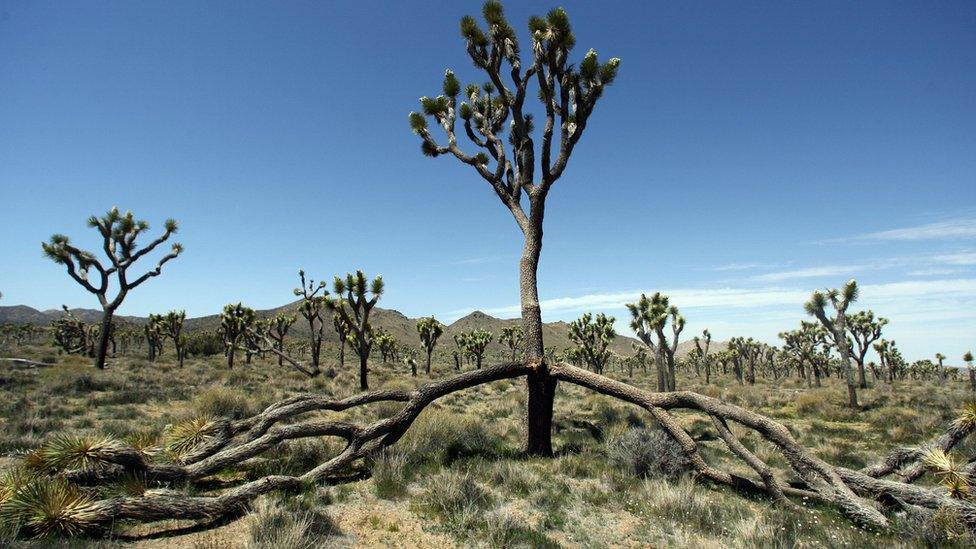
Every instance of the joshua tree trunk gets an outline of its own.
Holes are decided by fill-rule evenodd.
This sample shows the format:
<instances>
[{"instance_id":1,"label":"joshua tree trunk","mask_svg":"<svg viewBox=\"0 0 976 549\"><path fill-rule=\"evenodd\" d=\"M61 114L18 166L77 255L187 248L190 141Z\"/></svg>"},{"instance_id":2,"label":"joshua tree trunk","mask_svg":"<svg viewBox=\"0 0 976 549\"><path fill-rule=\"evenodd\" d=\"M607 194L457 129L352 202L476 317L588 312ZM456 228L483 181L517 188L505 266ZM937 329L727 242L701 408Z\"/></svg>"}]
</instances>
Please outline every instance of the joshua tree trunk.
<instances>
[{"instance_id":1,"label":"joshua tree trunk","mask_svg":"<svg viewBox=\"0 0 976 549\"><path fill-rule=\"evenodd\" d=\"M668 387L665 362L663 348L662 350L660 344L655 355L655 364L657 373L658 389L659 392L664 392L668 390Z\"/></svg>"},{"instance_id":2,"label":"joshua tree trunk","mask_svg":"<svg viewBox=\"0 0 976 549\"><path fill-rule=\"evenodd\" d=\"M368 390L368 368L367 361L368 363L369 350L365 350L359 353L360 365L360 386L362 390Z\"/></svg>"},{"instance_id":3,"label":"joshua tree trunk","mask_svg":"<svg viewBox=\"0 0 976 549\"><path fill-rule=\"evenodd\" d=\"M849 349L846 343L846 331L844 314L842 312L837 315L837 327L834 334L841 360L841 366L843 370L848 391L849 401L849 407L854 410L858 409L858 404L856 388L853 376L853 371Z\"/></svg>"},{"instance_id":4,"label":"joshua tree trunk","mask_svg":"<svg viewBox=\"0 0 976 549\"><path fill-rule=\"evenodd\" d=\"M114 308L110 307L104 309L99 338L99 342L96 351L95 364L97 368L104 369L105 363L110 337L110 332L112 320L114 313Z\"/></svg>"},{"instance_id":5,"label":"joshua tree trunk","mask_svg":"<svg viewBox=\"0 0 976 549\"><path fill-rule=\"evenodd\" d=\"M431 372L431 360L432 350L426 353L425 373L429 376Z\"/></svg>"},{"instance_id":6,"label":"joshua tree trunk","mask_svg":"<svg viewBox=\"0 0 976 549\"><path fill-rule=\"evenodd\" d=\"M969 369L969 378L971 386L971 390L976 392L976 369L970 368Z\"/></svg>"},{"instance_id":7,"label":"joshua tree trunk","mask_svg":"<svg viewBox=\"0 0 976 549\"><path fill-rule=\"evenodd\" d=\"M854 357L856 360L858 368L858 387L862 389L867 389L868 387L866 378L865 363L865 358L863 355L859 357Z\"/></svg>"},{"instance_id":8,"label":"joshua tree trunk","mask_svg":"<svg viewBox=\"0 0 976 549\"><path fill-rule=\"evenodd\" d=\"M533 200L531 213L532 225L526 232L519 273L521 310L524 335L525 361L535 364L527 378L528 400L528 429L527 452L533 455L551 456L553 452L551 440L553 401L557 382L550 375L544 360L544 347L542 330L541 309L539 303L537 281L537 268L542 246L542 221L545 203Z\"/></svg>"}]
</instances>

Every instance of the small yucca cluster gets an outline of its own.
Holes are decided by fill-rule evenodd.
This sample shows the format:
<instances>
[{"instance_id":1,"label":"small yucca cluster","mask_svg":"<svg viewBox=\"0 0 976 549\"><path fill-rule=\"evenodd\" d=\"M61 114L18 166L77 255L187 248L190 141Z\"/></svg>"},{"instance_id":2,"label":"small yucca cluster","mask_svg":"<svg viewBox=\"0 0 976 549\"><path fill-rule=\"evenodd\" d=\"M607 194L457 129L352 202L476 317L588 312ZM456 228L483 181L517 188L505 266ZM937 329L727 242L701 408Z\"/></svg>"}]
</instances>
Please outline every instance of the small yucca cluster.
<instances>
[{"instance_id":1,"label":"small yucca cluster","mask_svg":"<svg viewBox=\"0 0 976 549\"><path fill-rule=\"evenodd\" d=\"M25 456L25 464L28 468L38 472L52 474L68 471L96 472L112 464L109 458L126 447L119 441L108 436L94 435L89 436L83 435L59 434L53 437L45 444Z\"/></svg>"},{"instance_id":2,"label":"small yucca cluster","mask_svg":"<svg viewBox=\"0 0 976 549\"><path fill-rule=\"evenodd\" d=\"M923 458L923 464L939 478L941 483L952 497L957 498L968 498L970 493L970 488L968 475L958 467L951 455L938 448L934 448L926 451Z\"/></svg>"},{"instance_id":3,"label":"small yucca cluster","mask_svg":"<svg viewBox=\"0 0 976 549\"><path fill-rule=\"evenodd\" d=\"M76 486L61 478L35 474L23 469L17 469L6 474L0 481L0 532L13 536L17 535L30 537L75 536L94 530L105 518L104 503L97 501Z\"/></svg>"},{"instance_id":4,"label":"small yucca cluster","mask_svg":"<svg viewBox=\"0 0 976 549\"><path fill-rule=\"evenodd\" d=\"M119 451L136 449L148 462L165 449L157 434L141 433L126 438L125 442L103 435L57 434L41 446L25 455L21 466L5 473L0 479L0 532L5 537L70 537L87 533L99 528L107 517L106 502L100 498L116 495L139 496L146 490L146 479L137 474L123 475L117 482L99 489L82 488L67 479L65 472L100 475L117 466L113 458ZM214 423L208 419L197 419L182 423L169 430L164 447L174 457L182 455L206 439Z\"/></svg>"},{"instance_id":5,"label":"small yucca cluster","mask_svg":"<svg viewBox=\"0 0 976 549\"><path fill-rule=\"evenodd\" d=\"M175 461L180 461L185 456L202 444L212 439L216 434L216 423L211 417L197 417L166 427L163 438L165 449Z\"/></svg>"}]
</instances>

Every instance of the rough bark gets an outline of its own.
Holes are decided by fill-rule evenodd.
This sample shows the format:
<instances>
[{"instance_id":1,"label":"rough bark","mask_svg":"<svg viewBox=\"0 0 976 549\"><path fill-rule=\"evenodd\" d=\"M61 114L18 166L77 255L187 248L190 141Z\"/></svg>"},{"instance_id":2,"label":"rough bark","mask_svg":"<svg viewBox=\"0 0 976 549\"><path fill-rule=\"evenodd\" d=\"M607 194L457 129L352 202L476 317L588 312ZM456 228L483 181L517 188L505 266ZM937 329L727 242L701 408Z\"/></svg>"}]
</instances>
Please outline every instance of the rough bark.
<instances>
[{"instance_id":1,"label":"rough bark","mask_svg":"<svg viewBox=\"0 0 976 549\"><path fill-rule=\"evenodd\" d=\"M103 312L100 328L99 339L96 349L95 366L100 369L104 369L107 356L108 347L110 342L110 333L112 321L114 313L114 309L110 308L106 308Z\"/></svg>"}]
</instances>

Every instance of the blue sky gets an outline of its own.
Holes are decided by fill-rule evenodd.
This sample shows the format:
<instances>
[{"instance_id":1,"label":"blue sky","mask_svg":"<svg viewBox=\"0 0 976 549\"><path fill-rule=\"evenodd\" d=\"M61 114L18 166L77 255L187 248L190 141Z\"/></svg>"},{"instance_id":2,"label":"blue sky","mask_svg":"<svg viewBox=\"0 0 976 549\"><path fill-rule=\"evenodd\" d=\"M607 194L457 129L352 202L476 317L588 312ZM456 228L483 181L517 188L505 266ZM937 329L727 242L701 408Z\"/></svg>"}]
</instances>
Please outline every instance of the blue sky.
<instances>
[{"instance_id":1,"label":"blue sky","mask_svg":"<svg viewBox=\"0 0 976 549\"><path fill-rule=\"evenodd\" d=\"M450 158L424 158L405 118L420 95L436 95L445 68L453 68L463 82L484 80L466 60L456 21L481 9L477 2L374 3L0 2L0 287L6 304L96 306L97 302L41 255L40 242L56 231L95 246L83 220L116 204L159 227L167 216L180 220L185 254L127 298L121 313L142 314L178 307L200 316L238 299L261 309L289 302L299 267L319 278L359 268L384 275L388 286L382 304L413 316L435 314L447 322L473 309L516 317L519 234L511 218L480 178ZM892 320L887 332L911 359L945 353L954 359L976 344L976 4L969 2L886 2L791 2L564 2L576 28L578 59L589 48L622 59L620 75L596 111L565 175L550 195L540 279L545 318L571 320L589 309L624 317L623 303L643 292L666 291L689 319L689 333L707 327L719 338L748 334L769 341L804 318L802 302L813 288L839 285L854 275L864 287L860 304ZM556 4L509 2L509 18L526 42L525 20Z\"/></svg>"}]
</instances>

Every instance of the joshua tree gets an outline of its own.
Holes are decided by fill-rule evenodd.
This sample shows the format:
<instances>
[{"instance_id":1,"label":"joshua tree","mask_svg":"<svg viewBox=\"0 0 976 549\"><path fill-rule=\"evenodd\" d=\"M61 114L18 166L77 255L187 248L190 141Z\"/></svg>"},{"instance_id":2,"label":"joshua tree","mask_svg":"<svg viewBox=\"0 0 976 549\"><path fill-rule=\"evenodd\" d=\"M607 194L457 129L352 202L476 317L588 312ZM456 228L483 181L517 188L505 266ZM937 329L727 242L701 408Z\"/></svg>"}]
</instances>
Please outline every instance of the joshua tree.
<instances>
[{"instance_id":1,"label":"joshua tree","mask_svg":"<svg viewBox=\"0 0 976 549\"><path fill-rule=\"evenodd\" d=\"M151 362L155 362L156 358L163 352L163 343L166 335L163 315L154 314L150 314L143 329L147 345L148 358Z\"/></svg>"},{"instance_id":2,"label":"joshua tree","mask_svg":"<svg viewBox=\"0 0 976 549\"><path fill-rule=\"evenodd\" d=\"M801 321L801 328L793 331L780 333L779 337L784 340L783 350L797 361L798 375L807 379L808 387L812 386L814 380L817 387L821 387L821 374L818 364L818 349L823 343L826 335L824 329L815 322ZM809 364L809 371L804 368L804 364Z\"/></svg>"},{"instance_id":3,"label":"joshua tree","mask_svg":"<svg viewBox=\"0 0 976 549\"><path fill-rule=\"evenodd\" d=\"M937 362L937 366L940 377L943 381L946 379L947 372L943 365L944 359L945 361L946 356L941 353L936 353L935 357Z\"/></svg>"},{"instance_id":4,"label":"joshua tree","mask_svg":"<svg viewBox=\"0 0 976 549\"><path fill-rule=\"evenodd\" d=\"M163 234L145 246L139 247L135 240L150 227L147 222L135 219L131 212L121 214L117 208L113 208L102 217L91 216L88 221L89 226L98 230L103 240L103 250L110 263L103 265L93 253L74 247L67 236L60 234L52 235L48 243L41 243L45 255L57 263L65 266L69 275L79 284L98 298L103 311L99 339L95 355L95 366L102 369L105 365L113 315L129 292L147 280L160 274L164 264L179 255L183 249L180 244L173 244L170 252L163 256L152 270L130 280L128 269L138 260L151 252L177 231L177 222L171 219L165 221ZM110 281L114 275L117 288L115 297L108 296ZM99 275L96 281L91 278L92 269Z\"/></svg>"},{"instance_id":5,"label":"joshua tree","mask_svg":"<svg viewBox=\"0 0 976 549\"><path fill-rule=\"evenodd\" d=\"M345 348L349 334L349 329L343 321L341 316L337 313L333 314L333 325L339 341L339 365L340 369L344 369Z\"/></svg>"},{"instance_id":6,"label":"joshua tree","mask_svg":"<svg viewBox=\"0 0 976 549\"><path fill-rule=\"evenodd\" d=\"M360 386L362 390L368 389L368 360L372 347L374 338L369 320L370 313L382 295L384 287L382 276L377 276L369 283L365 274L360 270L353 274L347 273L345 280L336 276L334 282L334 291L336 299L327 301L328 306L335 311L348 332L353 348L360 360Z\"/></svg>"},{"instance_id":7,"label":"joshua tree","mask_svg":"<svg viewBox=\"0 0 976 549\"><path fill-rule=\"evenodd\" d=\"M71 354L87 354L94 346L94 337L98 327L87 325L72 313L67 306L62 305L63 314L51 323L53 340L60 353Z\"/></svg>"},{"instance_id":8,"label":"joshua tree","mask_svg":"<svg viewBox=\"0 0 976 549\"><path fill-rule=\"evenodd\" d=\"M388 362L391 360L396 360L396 358L398 347L398 342L395 337L383 330L379 328L375 330L374 336L374 340L381 353L383 362ZM415 371L412 375L416 375Z\"/></svg>"},{"instance_id":9,"label":"joshua tree","mask_svg":"<svg viewBox=\"0 0 976 549\"><path fill-rule=\"evenodd\" d=\"M685 321L676 307L669 304L669 298L658 291L650 298L643 294L637 302L626 304L632 318L631 327L642 341L654 352L658 378L658 391L676 390L675 376L675 355L678 345L679 336L685 325ZM664 332L665 327L670 319L673 337L670 343ZM652 334L656 335L657 339L656 345L652 340Z\"/></svg>"},{"instance_id":10,"label":"joshua tree","mask_svg":"<svg viewBox=\"0 0 976 549\"><path fill-rule=\"evenodd\" d=\"M636 364L642 369L645 376L647 372L647 364L650 358L647 351L647 347L641 344L632 343L633 357Z\"/></svg>"},{"instance_id":11,"label":"joshua tree","mask_svg":"<svg viewBox=\"0 0 976 549\"><path fill-rule=\"evenodd\" d=\"M584 313L582 317L569 324L569 337L576 343L578 351L584 362L595 372L602 375L605 367L610 359L609 347L616 335L613 325L615 321L615 317L609 317L601 313L596 316L595 322L591 313Z\"/></svg>"},{"instance_id":12,"label":"joshua tree","mask_svg":"<svg viewBox=\"0 0 976 549\"><path fill-rule=\"evenodd\" d=\"M438 340L443 333L443 325L432 316L418 320L416 327L423 347L426 354L426 360L425 371L428 376L431 372L431 357Z\"/></svg>"},{"instance_id":13,"label":"joshua tree","mask_svg":"<svg viewBox=\"0 0 976 549\"><path fill-rule=\"evenodd\" d=\"M298 308L299 312L307 321L310 333L309 337L311 361L311 370L317 374L320 370L320 358L324 327L323 316L327 303L328 290L324 289L326 285L324 281L315 284L314 280L306 280L304 270L299 270L301 286L293 290L294 294L302 299Z\"/></svg>"},{"instance_id":14,"label":"joshua tree","mask_svg":"<svg viewBox=\"0 0 976 549\"><path fill-rule=\"evenodd\" d=\"M851 347L846 335L847 327L847 310L850 304L858 299L858 289L856 281L852 279L841 289L830 289L825 292L819 291L813 292L811 298L805 305L805 309L808 314L816 317L827 331L829 336L840 355L840 365L847 384L849 400L849 406L853 409L858 409L857 394L851 364L850 351ZM832 306L836 315L832 318L828 317L825 308L829 302Z\"/></svg>"},{"instance_id":15,"label":"joshua tree","mask_svg":"<svg viewBox=\"0 0 976 549\"><path fill-rule=\"evenodd\" d=\"M524 338L524 331L522 326L510 326L502 329L502 333L499 335L498 342L503 343L511 350L511 361L515 363L516 352L521 345Z\"/></svg>"},{"instance_id":16,"label":"joshua tree","mask_svg":"<svg viewBox=\"0 0 976 549\"><path fill-rule=\"evenodd\" d=\"M486 181L514 218L525 238L519 266L521 307L526 359L539 364L528 377L528 432L527 449L530 454L551 455L552 406L556 383L544 362L544 349L537 283L537 270L542 244L545 202L552 185L561 177L600 97L616 77L620 61L614 57L602 64L592 48L577 65L568 60L576 41L567 14L561 7L550 11L546 17L530 17L532 62L523 67L516 33L506 19L500 2L489 0L482 9L488 32L483 30L472 16L462 18L460 25L468 56L489 80L483 85L470 84L464 89L460 105L457 100L463 89L453 71L445 71L442 96L420 98L423 113L413 112L408 116L412 130L422 138L422 153L434 157L449 154L471 167ZM539 175L536 171L536 146L533 138L534 118L525 108L530 83L538 85L538 97L545 111L539 151ZM464 134L478 151L475 155L463 151L455 133L458 115L463 122ZM428 125L428 116L446 133L446 146L438 143ZM529 198L528 212L521 203L523 192ZM509 66L510 82L503 66ZM508 129L507 145L503 134ZM553 151L554 136L557 150Z\"/></svg>"},{"instance_id":17,"label":"joshua tree","mask_svg":"<svg viewBox=\"0 0 976 549\"><path fill-rule=\"evenodd\" d=\"M453 340L457 349L453 351L453 355L455 366L455 370L460 371L461 367L461 359L467 351L467 334L463 332L453 335Z\"/></svg>"},{"instance_id":18,"label":"joshua tree","mask_svg":"<svg viewBox=\"0 0 976 549\"><path fill-rule=\"evenodd\" d=\"M709 356L708 354L710 345L712 338L710 332L705 328L701 338L696 336L693 340L703 366L705 370L705 380L706 386L710 381L710 377L711 373ZM703 341L705 345L701 345Z\"/></svg>"},{"instance_id":19,"label":"joshua tree","mask_svg":"<svg viewBox=\"0 0 976 549\"><path fill-rule=\"evenodd\" d=\"M882 328L889 323L887 319L880 317L875 319L873 311L868 310L855 313L848 318L847 330L854 341L853 358L858 366L858 384L861 389L867 389L865 358L873 343L881 337Z\"/></svg>"},{"instance_id":20,"label":"joshua tree","mask_svg":"<svg viewBox=\"0 0 976 549\"><path fill-rule=\"evenodd\" d=\"M279 313L274 316L267 319L266 333L273 343L273 348L277 350L278 362L278 366L283 366L284 353L285 353L284 341L291 327L297 320L297 316L293 315L290 316L283 313Z\"/></svg>"},{"instance_id":21,"label":"joshua tree","mask_svg":"<svg viewBox=\"0 0 976 549\"><path fill-rule=\"evenodd\" d=\"M967 351L963 356L963 360L967 366L972 391L976 392L976 366L974 366L974 358L972 352Z\"/></svg>"},{"instance_id":22,"label":"joshua tree","mask_svg":"<svg viewBox=\"0 0 976 549\"><path fill-rule=\"evenodd\" d=\"M488 346L494 338L491 331L484 329L476 329L467 333L464 339L465 343L465 347L468 353L475 358L477 369L481 369L484 354Z\"/></svg>"},{"instance_id":23,"label":"joshua tree","mask_svg":"<svg viewBox=\"0 0 976 549\"><path fill-rule=\"evenodd\" d=\"M161 317L159 322L163 335L173 340L180 368L184 366L186 337L182 332L183 326L186 316L185 310L177 311L174 310Z\"/></svg>"},{"instance_id":24,"label":"joshua tree","mask_svg":"<svg viewBox=\"0 0 976 549\"><path fill-rule=\"evenodd\" d=\"M248 307L244 306L240 303L234 304L229 304L225 306L220 317L221 324L221 328L224 338L228 362L228 368L233 368L235 351L243 342L248 330L254 327L256 320L256 315L254 310Z\"/></svg>"}]
</instances>

